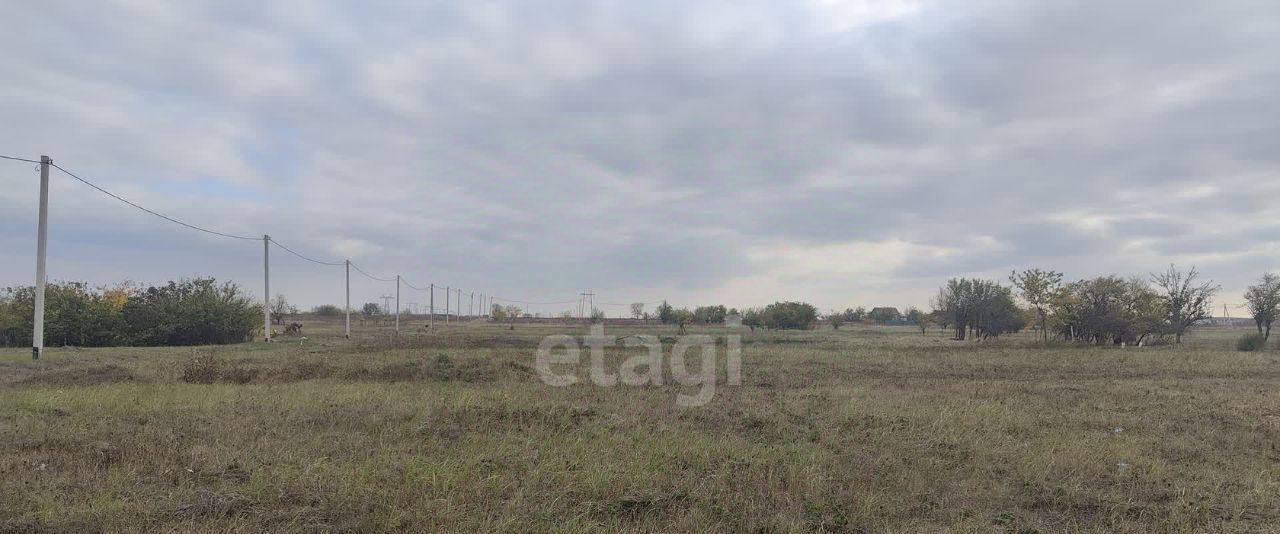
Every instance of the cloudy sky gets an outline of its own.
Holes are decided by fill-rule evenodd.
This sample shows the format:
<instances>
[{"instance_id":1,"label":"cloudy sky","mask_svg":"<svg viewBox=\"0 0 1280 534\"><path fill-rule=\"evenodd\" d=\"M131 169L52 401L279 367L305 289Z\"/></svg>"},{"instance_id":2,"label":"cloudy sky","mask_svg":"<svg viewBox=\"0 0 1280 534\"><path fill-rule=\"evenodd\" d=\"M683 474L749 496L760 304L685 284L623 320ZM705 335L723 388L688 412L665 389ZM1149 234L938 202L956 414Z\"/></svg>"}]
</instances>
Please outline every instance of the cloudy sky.
<instances>
[{"instance_id":1,"label":"cloudy sky","mask_svg":"<svg viewBox=\"0 0 1280 534\"><path fill-rule=\"evenodd\" d=\"M533 301L571 301L588 288L603 302L656 301L757 305L780 299L805 299L824 309L861 305L924 305L939 284L952 275L1005 277L1011 269L1037 266L1064 271L1069 279L1108 274L1144 274L1172 263L1197 266L1226 287L1221 301L1238 304L1240 290L1263 271L1280 267L1280 7L1275 1L767 1L182 2L12 2L0 24L0 154L28 157L48 154L61 166L142 205L221 232L273 237L296 251L331 262L349 258L371 273ZM62 280L155 282L193 274L235 279L261 295L261 243L206 236L137 212L55 171L51 197L50 276ZM0 160L0 286L32 281L38 175L31 164ZM342 269L306 263L273 249L273 288L305 306L342 300ZM353 275L353 303L368 301L395 288ZM427 303L426 295L405 289L402 302Z\"/></svg>"}]
</instances>

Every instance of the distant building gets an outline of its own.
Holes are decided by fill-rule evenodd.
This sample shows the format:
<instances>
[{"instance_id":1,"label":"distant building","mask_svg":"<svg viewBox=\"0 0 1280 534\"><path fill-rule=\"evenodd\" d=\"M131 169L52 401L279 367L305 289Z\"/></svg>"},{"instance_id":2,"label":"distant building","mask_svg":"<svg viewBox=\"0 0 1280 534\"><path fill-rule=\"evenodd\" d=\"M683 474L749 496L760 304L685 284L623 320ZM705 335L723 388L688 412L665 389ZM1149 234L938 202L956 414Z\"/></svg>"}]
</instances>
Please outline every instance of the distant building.
<instances>
[{"instance_id":1,"label":"distant building","mask_svg":"<svg viewBox=\"0 0 1280 534\"><path fill-rule=\"evenodd\" d=\"M1198 324L1205 326L1234 327L1255 327L1255 321L1250 317L1209 317L1198 322Z\"/></svg>"},{"instance_id":2,"label":"distant building","mask_svg":"<svg viewBox=\"0 0 1280 534\"><path fill-rule=\"evenodd\" d=\"M896 307L874 307L867 315L868 320L876 323L887 324L898 324L902 319L902 315Z\"/></svg>"}]
</instances>

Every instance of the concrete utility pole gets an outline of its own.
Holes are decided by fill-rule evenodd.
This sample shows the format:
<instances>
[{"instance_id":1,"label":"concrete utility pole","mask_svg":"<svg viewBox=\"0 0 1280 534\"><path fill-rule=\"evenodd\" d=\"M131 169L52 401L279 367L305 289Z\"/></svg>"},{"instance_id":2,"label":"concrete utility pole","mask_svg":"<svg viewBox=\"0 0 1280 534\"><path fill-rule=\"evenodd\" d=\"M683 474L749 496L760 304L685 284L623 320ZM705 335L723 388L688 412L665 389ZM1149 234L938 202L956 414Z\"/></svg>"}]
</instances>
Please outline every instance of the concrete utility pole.
<instances>
[{"instance_id":1,"label":"concrete utility pole","mask_svg":"<svg viewBox=\"0 0 1280 534\"><path fill-rule=\"evenodd\" d=\"M350 298L350 269L351 263L349 260L345 260L345 284L346 288L345 315L345 338L350 339L350 331L351 321L350 317L351 313Z\"/></svg>"},{"instance_id":2,"label":"concrete utility pole","mask_svg":"<svg viewBox=\"0 0 1280 534\"><path fill-rule=\"evenodd\" d=\"M446 285L446 292L445 315L445 321L446 327L449 323L450 307L450 302L452 291L450 287Z\"/></svg>"},{"instance_id":3,"label":"concrete utility pole","mask_svg":"<svg viewBox=\"0 0 1280 534\"><path fill-rule=\"evenodd\" d=\"M42 155L40 165L40 176L36 278L33 317L33 360L39 359L43 352L44 346L44 323L45 293L47 278L46 262L47 244L48 196L49 168L53 161L50 157Z\"/></svg>"},{"instance_id":4,"label":"concrete utility pole","mask_svg":"<svg viewBox=\"0 0 1280 534\"><path fill-rule=\"evenodd\" d=\"M473 291L469 296L469 316L474 318L475 314L475 294Z\"/></svg>"},{"instance_id":5,"label":"concrete utility pole","mask_svg":"<svg viewBox=\"0 0 1280 534\"><path fill-rule=\"evenodd\" d=\"M271 342L271 333L270 310L271 302L269 276L269 254L270 236L264 234L263 238L264 254L264 341Z\"/></svg>"},{"instance_id":6,"label":"concrete utility pole","mask_svg":"<svg viewBox=\"0 0 1280 534\"><path fill-rule=\"evenodd\" d=\"M429 300L429 323L428 327L433 329L434 325L434 317L435 313L434 308L434 283L429 284L429 291L430 295Z\"/></svg>"},{"instance_id":7,"label":"concrete utility pole","mask_svg":"<svg viewBox=\"0 0 1280 534\"><path fill-rule=\"evenodd\" d=\"M400 308L401 310L400 301L400 285L401 277L398 273L396 276L396 288L395 299L396 303L395 320L395 329L397 333L400 331Z\"/></svg>"},{"instance_id":8,"label":"concrete utility pole","mask_svg":"<svg viewBox=\"0 0 1280 534\"><path fill-rule=\"evenodd\" d=\"M461 301L462 293L461 288L457 290L457 312L460 318L462 317L461 310Z\"/></svg>"}]
</instances>

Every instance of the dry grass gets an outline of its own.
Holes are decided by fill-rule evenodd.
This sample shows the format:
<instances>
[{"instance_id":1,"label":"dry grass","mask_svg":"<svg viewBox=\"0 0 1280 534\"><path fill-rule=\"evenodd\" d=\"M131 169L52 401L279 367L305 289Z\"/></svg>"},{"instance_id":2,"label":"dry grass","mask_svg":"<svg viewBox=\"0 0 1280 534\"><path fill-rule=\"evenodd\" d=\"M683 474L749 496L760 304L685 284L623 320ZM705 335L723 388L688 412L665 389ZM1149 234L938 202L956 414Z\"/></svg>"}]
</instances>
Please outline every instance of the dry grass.
<instances>
[{"instance_id":1,"label":"dry grass","mask_svg":"<svg viewBox=\"0 0 1280 534\"><path fill-rule=\"evenodd\" d=\"M0 352L0 532L185 531L408 531L1037 532L1265 532L1280 524L1280 404L1274 386L1280 378L1280 352L1234 353L1235 332L1206 332L1182 347L1135 349L1062 347L1034 348L1018 338L988 343L956 343L906 330L855 328L837 332L755 333L744 339L744 386L719 388L712 404L699 408L677 408L672 398L682 387L546 387L532 374L533 346L556 326L459 326L395 338L383 329L346 342L331 325L307 324L308 341L196 349L51 349L49 358L33 364L20 349ZM621 330L674 335L673 330L629 326Z\"/></svg>"}]
</instances>

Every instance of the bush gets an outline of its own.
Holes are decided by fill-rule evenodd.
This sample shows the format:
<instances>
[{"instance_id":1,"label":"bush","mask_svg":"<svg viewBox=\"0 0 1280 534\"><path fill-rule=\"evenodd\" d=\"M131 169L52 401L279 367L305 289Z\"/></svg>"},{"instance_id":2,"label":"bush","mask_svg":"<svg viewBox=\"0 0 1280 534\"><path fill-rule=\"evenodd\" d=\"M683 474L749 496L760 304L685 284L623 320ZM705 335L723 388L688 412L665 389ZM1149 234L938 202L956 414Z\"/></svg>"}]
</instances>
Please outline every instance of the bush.
<instances>
[{"instance_id":1,"label":"bush","mask_svg":"<svg viewBox=\"0 0 1280 534\"><path fill-rule=\"evenodd\" d=\"M212 353L195 355L184 363L180 380L187 383L200 384L213 384L218 378L220 370L220 365L218 361Z\"/></svg>"},{"instance_id":2,"label":"bush","mask_svg":"<svg viewBox=\"0 0 1280 534\"><path fill-rule=\"evenodd\" d=\"M128 342L135 345L167 346L238 343L250 340L257 329L262 315L262 307L243 295L237 285L228 282L220 285L212 278L197 278L168 283L164 286L148 288L131 297L125 305L123 312L126 325Z\"/></svg>"},{"instance_id":3,"label":"bush","mask_svg":"<svg viewBox=\"0 0 1280 534\"><path fill-rule=\"evenodd\" d=\"M318 305L312 309L312 313L321 316L337 316L342 315L345 313L343 309L335 305L330 304Z\"/></svg>"},{"instance_id":4,"label":"bush","mask_svg":"<svg viewBox=\"0 0 1280 534\"><path fill-rule=\"evenodd\" d=\"M1252 333L1239 338L1236 344L1236 350L1241 351L1257 351L1265 349L1266 339L1262 334Z\"/></svg>"},{"instance_id":5,"label":"bush","mask_svg":"<svg viewBox=\"0 0 1280 534\"><path fill-rule=\"evenodd\" d=\"M46 286L45 344L52 345L92 347L127 345L190 345L235 343L249 340L259 328L262 308L242 293L238 286L230 283L218 284L213 278L169 282L167 285L138 290L127 284L113 289L91 289L84 283L51 283ZM33 285L0 290L0 344L8 346L31 346L32 320L35 290Z\"/></svg>"},{"instance_id":6,"label":"bush","mask_svg":"<svg viewBox=\"0 0 1280 534\"><path fill-rule=\"evenodd\" d=\"M817 316L817 309L810 304L798 302L778 302L767 306L762 313L762 318L764 325L771 329L809 329L816 320Z\"/></svg>"},{"instance_id":7,"label":"bush","mask_svg":"<svg viewBox=\"0 0 1280 534\"><path fill-rule=\"evenodd\" d=\"M120 301L105 296L103 292L92 290L83 282L59 283L46 284L45 329L45 343L51 345L96 347L120 344L125 331ZM0 341L7 346L32 346L33 315L35 289L33 285L15 288L7 288L0 298Z\"/></svg>"},{"instance_id":8,"label":"bush","mask_svg":"<svg viewBox=\"0 0 1280 534\"><path fill-rule=\"evenodd\" d=\"M187 383L198 384L228 383L235 384L246 384L254 380L258 374L258 369L245 368L234 365L227 365L212 353L208 353L195 355L184 363L180 380Z\"/></svg>"}]
</instances>

